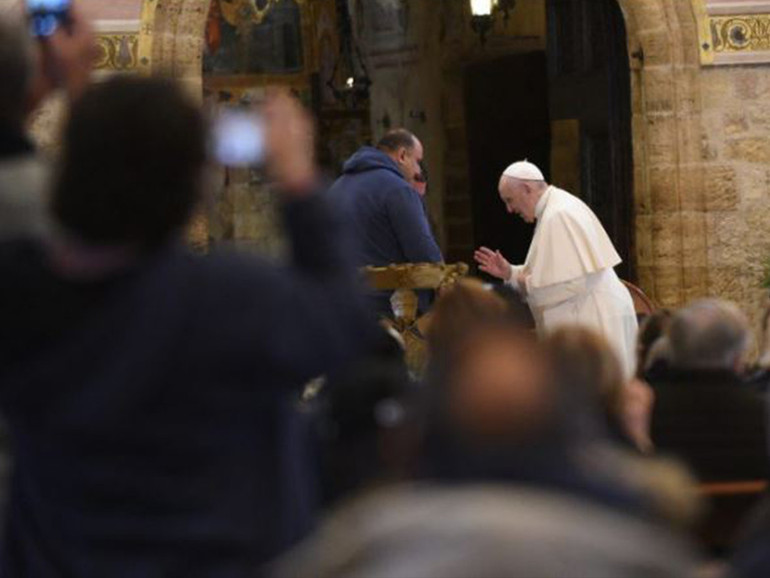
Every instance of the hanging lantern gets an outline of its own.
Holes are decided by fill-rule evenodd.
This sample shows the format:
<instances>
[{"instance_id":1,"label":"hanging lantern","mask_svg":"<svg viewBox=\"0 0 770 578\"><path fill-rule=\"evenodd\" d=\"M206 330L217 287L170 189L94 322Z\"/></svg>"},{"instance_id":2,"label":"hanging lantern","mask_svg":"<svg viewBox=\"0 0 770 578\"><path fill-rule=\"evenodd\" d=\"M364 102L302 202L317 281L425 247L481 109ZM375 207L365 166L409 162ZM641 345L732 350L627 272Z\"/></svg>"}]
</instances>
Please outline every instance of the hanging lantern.
<instances>
[{"instance_id":1,"label":"hanging lantern","mask_svg":"<svg viewBox=\"0 0 770 578\"><path fill-rule=\"evenodd\" d=\"M368 71L359 46L354 37L347 0L337 0L337 11L339 22L340 50L330 77L327 81L327 85L332 92L336 100L348 108L355 109L368 101L372 82L369 76ZM345 78L344 82L340 83L339 78Z\"/></svg>"},{"instance_id":2,"label":"hanging lantern","mask_svg":"<svg viewBox=\"0 0 770 578\"><path fill-rule=\"evenodd\" d=\"M479 35L482 46L486 43L486 38L493 25L496 12L502 12L505 23L509 20L510 12L515 8L515 0L470 0L471 14L471 28Z\"/></svg>"}]
</instances>

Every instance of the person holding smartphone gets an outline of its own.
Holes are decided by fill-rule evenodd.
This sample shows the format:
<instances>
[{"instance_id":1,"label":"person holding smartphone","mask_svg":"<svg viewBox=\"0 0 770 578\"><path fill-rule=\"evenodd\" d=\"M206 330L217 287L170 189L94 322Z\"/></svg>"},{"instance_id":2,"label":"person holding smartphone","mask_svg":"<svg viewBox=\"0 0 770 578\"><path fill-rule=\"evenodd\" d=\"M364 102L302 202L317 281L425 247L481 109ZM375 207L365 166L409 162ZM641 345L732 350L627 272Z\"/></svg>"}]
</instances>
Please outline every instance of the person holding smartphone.
<instances>
[{"instance_id":1,"label":"person holding smartphone","mask_svg":"<svg viewBox=\"0 0 770 578\"><path fill-rule=\"evenodd\" d=\"M39 16L44 8L39 0L29 0L27 6L29 27L8 17L0 18L0 241L45 235L49 227L44 198L49 173L45 158L37 151L27 131L29 118L50 95L62 89L70 100L77 99L88 86L95 47L95 41L89 25L72 6L65 6L61 0L56 0L56 16L51 16L45 36L36 36L42 30L36 23L35 10Z\"/></svg>"},{"instance_id":2,"label":"person holding smartphone","mask_svg":"<svg viewBox=\"0 0 770 578\"><path fill-rule=\"evenodd\" d=\"M31 22L29 27L7 16L0 18L0 250L21 241L36 240L47 237L50 229L46 198L50 171L47 160L35 147L27 131L28 119L55 90L64 89L70 100L78 98L88 85L95 42L89 26L71 7L63 14L48 36L35 38L29 4L25 18ZM10 460L6 439L4 425L0 420L0 515L5 499Z\"/></svg>"},{"instance_id":3,"label":"person holding smartphone","mask_svg":"<svg viewBox=\"0 0 770 578\"><path fill-rule=\"evenodd\" d=\"M274 188L292 250L282 266L251 256L214 251L205 257L190 254L183 241L189 222L204 199L209 163L209 131L198 104L172 81L124 75L91 86L73 106L63 138L51 208L63 231L44 246L19 243L16 251L0 252L0 409L8 416L15 462L4 540L0 541L0 576L47 578L244 578L262 575L258 568L311 531L317 511L314 445L296 403L303 385L318 375L333 375L366 349L378 327L366 314L344 234L320 189L315 162L312 117L287 93L271 94L260 108L264 131L264 173Z\"/></svg>"}]
</instances>

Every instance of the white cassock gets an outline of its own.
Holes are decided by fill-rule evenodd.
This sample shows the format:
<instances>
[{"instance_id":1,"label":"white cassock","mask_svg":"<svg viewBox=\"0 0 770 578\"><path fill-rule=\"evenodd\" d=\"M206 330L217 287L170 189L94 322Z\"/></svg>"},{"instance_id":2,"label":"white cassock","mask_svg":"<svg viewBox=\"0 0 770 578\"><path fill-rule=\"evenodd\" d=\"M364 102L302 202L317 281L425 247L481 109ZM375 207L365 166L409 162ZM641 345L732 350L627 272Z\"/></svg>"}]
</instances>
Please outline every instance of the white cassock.
<instances>
[{"instance_id":1,"label":"white cassock","mask_svg":"<svg viewBox=\"0 0 770 578\"><path fill-rule=\"evenodd\" d=\"M549 186L536 206L537 223L533 239L524 265L512 265L511 285L518 289L517 277L522 272L528 274L526 291L528 295L527 299L539 332L544 335L563 325L579 325L597 330L614 348L620 359L627 378L631 378L635 372L638 324L631 295L615 273L614 267L622 261L602 225L590 208L578 198L554 186Z\"/></svg>"}]
</instances>

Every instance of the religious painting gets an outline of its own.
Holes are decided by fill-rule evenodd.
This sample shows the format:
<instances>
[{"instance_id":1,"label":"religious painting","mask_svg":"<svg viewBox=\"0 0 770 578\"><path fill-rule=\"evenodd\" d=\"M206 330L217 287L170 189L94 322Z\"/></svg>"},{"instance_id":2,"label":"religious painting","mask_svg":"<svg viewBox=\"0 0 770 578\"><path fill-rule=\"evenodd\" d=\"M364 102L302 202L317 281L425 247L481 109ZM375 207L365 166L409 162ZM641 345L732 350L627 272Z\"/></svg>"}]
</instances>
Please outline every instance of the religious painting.
<instances>
[{"instance_id":1,"label":"religious painting","mask_svg":"<svg viewBox=\"0 0 770 578\"><path fill-rule=\"evenodd\" d=\"M212 0L211 7L206 27L206 38L203 63L204 74L211 77L224 76L269 74L276 75L302 72L305 65L302 32L302 12L297 0Z\"/></svg>"}]
</instances>

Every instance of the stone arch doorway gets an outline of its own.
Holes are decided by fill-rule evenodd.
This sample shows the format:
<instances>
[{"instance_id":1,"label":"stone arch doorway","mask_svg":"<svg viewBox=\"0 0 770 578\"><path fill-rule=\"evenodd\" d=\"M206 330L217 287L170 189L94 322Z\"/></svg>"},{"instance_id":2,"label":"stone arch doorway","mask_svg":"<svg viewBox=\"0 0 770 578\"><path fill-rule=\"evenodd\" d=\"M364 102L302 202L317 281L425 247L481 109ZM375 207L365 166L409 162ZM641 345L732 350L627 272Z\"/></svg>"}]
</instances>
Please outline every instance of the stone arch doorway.
<instances>
[{"instance_id":1,"label":"stone arch doorway","mask_svg":"<svg viewBox=\"0 0 770 578\"><path fill-rule=\"evenodd\" d=\"M697 25L692 3L679 0L613 0L620 8L626 31L630 93L631 138L633 163L630 168L633 190L628 232L633 238L629 260L634 262L638 283L661 305L674 306L709 293L708 251L704 189L707 177L701 144L702 134ZM473 184L461 172L466 172L469 161L459 150L468 135L467 117L455 114L448 117L445 157L445 177L447 193L444 204L450 256L466 258L474 235L471 222L462 220L461 211L467 211L472 199ZM465 66L490 55L495 49L468 48L458 59ZM456 99L463 89L449 86L447 100ZM458 84L451 69L444 77L445 82ZM526 50L537 50L542 48L528 46Z\"/></svg>"},{"instance_id":2,"label":"stone arch doorway","mask_svg":"<svg viewBox=\"0 0 770 578\"><path fill-rule=\"evenodd\" d=\"M501 170L514 160L527 158L542 168L548 180L584 199L603 223L623 259L619 272L624 278L635 281L632 216L633 200L630 75L624 17L615 0L543 0L540 5L546 16L542 32L545 38L541 50L485 58L468 66L465 75L470 179L475 189L472 200L475 245L495 246L514 262L524 261L534 228L505 214L494 193Z\"/></svg>"},{"instance_id":3,"label":"stone arch doorway","mask_svg":"<svg viewBox=\"0 0 770 578\"><path fill-rule=\"evenodd\" d=\"M640 285L661 305L674 306L709 292L707 249L705 186L709 177L704 162L702 146L701 100L699 82L698 28L692 3L682 0L617 0L625 19L629 55L639 55L630 58L633 159L635 256ZM204 32L210 0L144 0L140 40L140 68L146 71L165 70L184 80L196 93L201 94ZM461 79L451 70L443 75L448 113L442 123L445 136L443 169L444 211L449 218L459 215L454 223L448 219L446 227L450 246L453 238L458 238L460 248L470 247L468 227L461 217L468 209L470 186L467 177L467 161L463 154L467 127L455 104L462 93ZM466 0L447 0L465 19L469 18ZM477 41L473 37L465 46Z\"/></svg>"}]
</instances>

